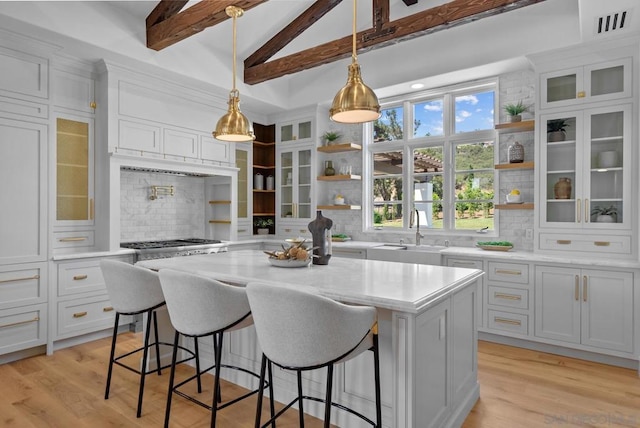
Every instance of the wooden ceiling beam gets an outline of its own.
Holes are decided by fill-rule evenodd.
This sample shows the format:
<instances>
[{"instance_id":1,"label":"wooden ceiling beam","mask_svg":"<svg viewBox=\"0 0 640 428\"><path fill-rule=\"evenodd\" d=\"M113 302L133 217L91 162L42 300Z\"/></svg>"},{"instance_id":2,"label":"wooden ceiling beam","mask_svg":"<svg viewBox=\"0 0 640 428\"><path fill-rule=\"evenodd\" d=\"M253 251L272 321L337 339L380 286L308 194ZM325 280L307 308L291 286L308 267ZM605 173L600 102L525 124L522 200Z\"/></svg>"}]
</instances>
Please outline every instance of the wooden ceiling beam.
<instances>
[{"instance_id":1,"label":"wooden ceiling beam","mask_svg":"<svg viewBox=\"0 0 640 428\"><path fill-rule=\"evenodd\" d=\"M343 0L317 0L293 21L247 58L244 62L245 68L260 64L265 62L288 44L341 2Z\"/></svg>"},{"instance_id":2,"label":"wooden ceiling beam","mask_svg":"<svg viewBox=\"0 0 640 428\"><path fill-rule=\"evenodd\" d=\"M147 28L148 28L173 16L179 13L182 8L188 3L188 0L161 0L151 13L150 13L146 19L146 24Z\"/></svg>"},{"instance_id":3,"label":"wooden ceiling beam","mask_svg":"<svg viewBox=\"0 0 640 428\"><path fill-rule=\"evenodd\" d=\"M225 7L232 5L242 8L246 11L268 0L204 0L179 13L174 12L177 5L172 6L165 3L173 3L172 1L162 0L147 18L147 47L158 51L200 32L204 29L230 19L226 14ZM183 3L181 0L175 3ZM167 18L162 20L162 16ZM152 21L157 21L150 25Z\"/></svg>"},{"instance_id":4,"label":"wooden ceiling beam","mask_svg":"<svg viewBox=\"0 0 640 428\"><path fill-rule=\"evenodd\" d=\"M386 21L381 17L382 25L357 33L358 47L357 52L362 53L381 48L428 34L432 33L533 4L541 2L546 0L453 0L445 4L390 22ZM268 62L245 67L244 74L244 83L249 84L255 84L259 83L333 62L350 56L352 48L352 35ZM375 5L384 4L385 0L374 0L374 24L376 17Z\"/></svg>"}]
</instances>

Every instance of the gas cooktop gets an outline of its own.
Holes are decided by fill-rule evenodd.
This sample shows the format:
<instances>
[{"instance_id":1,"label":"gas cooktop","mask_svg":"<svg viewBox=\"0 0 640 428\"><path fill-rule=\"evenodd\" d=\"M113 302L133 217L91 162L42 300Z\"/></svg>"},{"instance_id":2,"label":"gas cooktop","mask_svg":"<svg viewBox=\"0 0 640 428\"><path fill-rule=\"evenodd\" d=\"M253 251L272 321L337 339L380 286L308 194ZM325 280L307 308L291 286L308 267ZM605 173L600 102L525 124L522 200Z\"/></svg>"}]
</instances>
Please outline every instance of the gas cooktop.
<instances>
[{"instance_id":1,"label":"gas cooktop","mask_svg":"<svg viewBox=\"0 0 640 428\"><path fill-rule=\"evenodd\" d=\"M221 240L193 238L186 239L163 240L155 241L142 241L121 243L120 246L122 248L142 250L148 249L169 248L192 246L198 245L217 244L221 243Z\"/></svg>"}]
</instances>

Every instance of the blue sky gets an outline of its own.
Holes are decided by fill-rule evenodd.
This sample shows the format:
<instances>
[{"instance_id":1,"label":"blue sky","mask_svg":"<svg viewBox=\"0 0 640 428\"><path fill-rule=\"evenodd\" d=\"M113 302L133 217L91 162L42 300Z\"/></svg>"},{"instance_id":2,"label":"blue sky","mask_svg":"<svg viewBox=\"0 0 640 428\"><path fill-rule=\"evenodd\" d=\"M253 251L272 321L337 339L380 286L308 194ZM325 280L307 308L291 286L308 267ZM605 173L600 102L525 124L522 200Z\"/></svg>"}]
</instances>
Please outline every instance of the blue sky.
<instances>
[{"instance_id":1,"label":"blue sky","mask_svg":"<svg viewBox=\"0 0 640 428\"><path fill-rule=\"evenodd\" d=\"M483 129L493 129L494 123L494 92L485 92L481 93L459 96L455 98L455 123L456 133L473 131ZM443 104L441 99L415 104L415 118L422 122L415 135L418 136L424 136L428 134L434 136L443 135Z\"/></svg>"}]
</instances>

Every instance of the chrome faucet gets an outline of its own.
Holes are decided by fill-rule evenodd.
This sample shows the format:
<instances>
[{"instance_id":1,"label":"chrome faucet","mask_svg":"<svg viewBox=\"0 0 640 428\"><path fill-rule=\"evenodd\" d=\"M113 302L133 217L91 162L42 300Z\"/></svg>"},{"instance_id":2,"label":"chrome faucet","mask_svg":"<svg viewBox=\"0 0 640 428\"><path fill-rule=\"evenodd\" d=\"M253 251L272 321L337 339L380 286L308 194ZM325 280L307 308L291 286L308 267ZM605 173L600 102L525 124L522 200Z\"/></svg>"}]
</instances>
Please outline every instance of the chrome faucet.
<instances>
[{"instance_id":1,"label":"chrome faucet","mask_svg":"<svg viewBox=\"0 0 640 428\"><path fill-rule=\"evenodd\" d=\"M416 246L420 246L421 244L421 238L425 237L423 236L425 235L420 234L420 225L419 216L419 212L416 208L415 212L416 214L416 235L415 244Z\"/></svg>"}]
</instances>

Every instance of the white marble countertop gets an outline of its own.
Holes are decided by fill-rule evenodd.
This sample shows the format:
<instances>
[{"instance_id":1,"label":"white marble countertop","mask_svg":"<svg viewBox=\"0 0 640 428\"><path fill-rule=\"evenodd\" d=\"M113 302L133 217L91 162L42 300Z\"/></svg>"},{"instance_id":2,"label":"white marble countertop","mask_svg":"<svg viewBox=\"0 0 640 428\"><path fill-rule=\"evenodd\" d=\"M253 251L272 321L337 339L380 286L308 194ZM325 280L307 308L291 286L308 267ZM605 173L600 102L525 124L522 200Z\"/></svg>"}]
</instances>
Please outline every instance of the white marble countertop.
<instances>
[{"instance_id":1,"label":"white marble countertop","mask_svg":"<svg viewBox=\"0 0 640 428\"><path fill-rule=\"evenodd\" d=\"M153 269L170 268L216 278L220 280L243 284L253 281L258 281L296 286L305 286L312 287L323 295L344 302L369 305L392 310L413 313L420 312L461 287L465 286L483 275L483 271L472 269L342 258L336 257L332 258L327 266L312 265L300 268L282 268L271 266L263 252L254 250L239 250L234 252L144 261L136 264Z\"/></svg>"}]
</instances>

